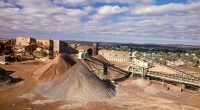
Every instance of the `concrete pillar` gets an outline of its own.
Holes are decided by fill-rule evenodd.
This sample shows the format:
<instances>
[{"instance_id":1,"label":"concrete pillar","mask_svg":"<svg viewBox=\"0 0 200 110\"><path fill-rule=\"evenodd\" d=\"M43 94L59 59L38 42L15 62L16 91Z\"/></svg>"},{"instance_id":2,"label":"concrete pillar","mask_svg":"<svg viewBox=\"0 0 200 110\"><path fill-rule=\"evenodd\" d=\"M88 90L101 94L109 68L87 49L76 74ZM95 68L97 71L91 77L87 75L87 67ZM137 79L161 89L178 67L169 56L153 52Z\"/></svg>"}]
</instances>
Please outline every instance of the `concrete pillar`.
<instances>
[{"instance_id":1,"label":"concrete pillar","mask_svg":"<svg viewBox=\"0 0 200 110\"><path fill-rule=\"evenodd\" d=\"M164 86L165 82L164 78L162 81L162 86Z\"/></svg>"},{"instance_id":2,"label":"concrete pillar","mask_svg":"<svg viewBox=\"0 0 200 110\"><path fill-rule=\"evenodd\" d=\"M103 64L103 74L106 75L108 74L108 66L105 64Z\"/></svg>"},{"instance_id":3,"label":"concrete pillar","mask_svg":"<svg viewBox=\"0 0 200 110\"><path fill-rule=\"evenodd\" d=\"M145 75L144 71L144 68L142 68L142 77L143 79Z\"/></svg>"},{"instance_id":4,"label":"concrete pillar","mask_svg":"<svg viewBox=\"0 0 200 110\"><path fill-rule=\"evenodd\" d=\"M167 90L170 90L169 84L167 84Z\"/></svg>"},{"instance_id":5,"label":"concrete pillar","mask_svg":"<svg viewBox=\"0 0 200 110\"><path fill-rule=\"evenodd\" d=\"M181 84L180 90L182 93L185 89L185 84Z\"/></svg>"},{"instance_id":6,"label":"concrete pillar","mask_svg":"<svg viewBox=\"0 0 200 110\"><path fill-rule=\"evenodd\" d=\"M131 71L132 73L130 77L132 78L134 73L133 74L134 70L132 65L131 67Z\"/></svg>"}]
</instances>

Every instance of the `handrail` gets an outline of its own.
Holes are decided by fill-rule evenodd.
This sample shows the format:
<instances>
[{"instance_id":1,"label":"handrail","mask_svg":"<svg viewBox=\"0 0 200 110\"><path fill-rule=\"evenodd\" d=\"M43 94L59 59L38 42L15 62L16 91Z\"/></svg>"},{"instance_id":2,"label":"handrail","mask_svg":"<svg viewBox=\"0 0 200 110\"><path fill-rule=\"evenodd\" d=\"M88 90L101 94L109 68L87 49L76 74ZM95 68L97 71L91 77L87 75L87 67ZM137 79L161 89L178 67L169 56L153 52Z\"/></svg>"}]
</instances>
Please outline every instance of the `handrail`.
<instances>
[{"instance_id":1,"label":"handrail","mask_svg":"<svg viewBox=\"0 0 200 110\"><path fill-rule=\"evenodd\" d=\"M200 86L200 80L199 79L195 79L192 77L184 76L180 74L164 74L156 72L149 72L145 75L150 76L152 76L164 79L168 79L168 80L180 82L193 85Z\"/></svg>"}]
</instances>

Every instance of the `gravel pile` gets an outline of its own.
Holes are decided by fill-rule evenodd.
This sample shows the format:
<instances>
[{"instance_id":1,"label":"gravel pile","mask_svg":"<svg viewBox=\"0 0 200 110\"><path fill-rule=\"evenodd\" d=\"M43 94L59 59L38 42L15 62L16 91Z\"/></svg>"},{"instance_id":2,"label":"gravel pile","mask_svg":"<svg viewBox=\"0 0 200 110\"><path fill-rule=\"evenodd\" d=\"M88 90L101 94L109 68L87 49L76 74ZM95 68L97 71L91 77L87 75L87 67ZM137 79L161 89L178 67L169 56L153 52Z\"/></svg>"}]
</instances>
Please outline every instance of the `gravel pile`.
<instances>
[{"instance_id":1,"label":"gravel pile","mask_svg":"<svg viewBox=\"0 0 200 110\"><path fill-rule=\"evenodd\" d=\"M12 79L11 75L10 77L7 71L1 68L0 69L0 83L4 82L8 82L9 80L9 83Z\"/></svg>"},{"instance_id":2,"label":"gravel pile","mask_svg":"<svg viewBox=\"0 0 200 110\"><path fill-rule=\"evenodd\" d=\"M71 56L68 54L61 54L59 55L54 59L44 66L36 70L33 74L36 79L45 80L53 80L56 76L60 75L66 71L74 65L76 64L76 60Z\"/></svg>"},{"instance_id":3,"label":"gravel pile","mask_svg":"<svg viewBox=\"0 0 200 110\"><path fill-rule=\"evenodd\" d=\"M22 79L19 77L15 77L15 78L10 76L11 72L12 71L7 71L3 69L0 67L0 90L4 89L11 86L12 85L19 82L23 80L24 79Z\"/></svg>"},{"instance_id":4,"label":"gravel pile","mask_svg":"<svg viewBox=\"0 0 200 110\"><path fill-rule=\"evenodd\" d=\"M82 63L83 61L81 62L77 62L75 65L53 80L45 83L41 83L36 89L37 92L41 95L48 98L58 100L84 100L88 101L101 100L109 99L115 96L115 88L112 84L105 82L98 77L93 73Z\"/></svg>"}]
</instances>

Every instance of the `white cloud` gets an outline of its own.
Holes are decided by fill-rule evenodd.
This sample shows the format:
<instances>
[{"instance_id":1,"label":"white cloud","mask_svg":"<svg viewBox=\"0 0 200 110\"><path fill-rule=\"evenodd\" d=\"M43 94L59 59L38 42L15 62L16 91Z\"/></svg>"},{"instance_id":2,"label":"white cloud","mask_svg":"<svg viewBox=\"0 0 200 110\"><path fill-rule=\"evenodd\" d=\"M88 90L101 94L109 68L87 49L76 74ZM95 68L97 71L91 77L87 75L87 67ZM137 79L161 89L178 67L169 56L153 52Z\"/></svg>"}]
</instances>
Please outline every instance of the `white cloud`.
<instances>
[{"instance_id":1,"label":"white cloud","mask_svg":"<svg viewBox=\"0 0 200 110\"><path fill-rule=\"evenodd\" d=\"M4 1L0 1L0 8L9 8L14 7L12 4L3 2Z\"/></svg>"},{"instance_id":2,"label":"white cloud","mask_svg":"<svg viewBox=\"0 0 200 110\"><path fill-rule=\"evenodd\" d=\"M123 3L136 4L140 3L145 4L151 4L155 2L155 0L102 0L102 2L106 2L109 3L114 2ZM94 0L96 1L98 0Z\"/></svg>"},{"instance_id":3,"label":"white cloud","mask_svg":"<svg viewBox=\"0 0 200 110\"><path fill-rule=\"evenodd\" d=\"M158 6L154 6L142 7L138 7L132 10L132 14L157 14L168 13L181 12L193 10L200 9L200 2L196 3L186 4L172 4L174 3Z\"/></svg>"},{"instance_id":4,"label":"white cloud","mask_svg":"<svg viewBox=\"0 0 200 110\"><path fill-rule=\"evenodd\" d=\"M95 10L97 11L95 15L90 16L91 20L91 21L88 22L96 22L103 19L104 18L115 15L121 14L129 11L129 8L127 7L111 6L106 5L104 6L103 6Z\"/></svg>"},{"instance_id":5,"label":"white cloud","mask_svg":"<svg viewBox=\"0 0 200 110\"><path fill-rule=\"evenodd\" d=\"M97 11L97 14L105 16L109 16L121 13L125 12L129 10L127 7L126 7L112 6L104 6L100 7Z\"/></svg>"},{"instance_id":6,"label":"white cloud","mask_svg":"<svg viewBox=\"0 0 200 110\"><path fill-rule=\"evenodd\" d=\"M84 6L84 10L88 12L91 12L95 10L94 8L90 6L86 6L85 8Z\"/></svg>"},{"instance_id":7,"label":"white cloud","mask_svg":"<svg viewBox=\"0 0 200 110\"><path fill-rule=\"evenodd\" d=\"M162 5L160 6L152 5L153 0L145 3L149 3L149 5L138 5L144 7L139 7L134 8L136 6L132 5L125 7L119 5L111 6L91 7L93 5L87 4L87 1L81 3L81 8L74 7L66 8L69 6L62 6L54 4L51 0L15 0L17 2L7 3L0 1L0 7L1 11L0 16L0 32L20 31L31 32L39 31L44 34L45 33L55 33L57 32L66 34L71 33L85 33L91 35L119 35L124 36L128 35L134 37L143 37L147 38L150 36L161 38L172 38L176 37L177 38L200 39L200 16L199 3L175 4ZM102 0L108 2L125 2L127 3L133 1L131 0L126 0L122 1L118 0L113 1L109 0ZM132 0L137 3L141 0ZM91 4L97 1L93 0ZM140 16L135 16L136 14L140 14ZM134 14L130 14L129 15L130 11ZM157 16L152 16L153 13ZM131 7L135 9L130 10ZM21 6L22 8L16 7ZM142 0L144 2L146 0Z\"/></svg>"},{"instance_id":8,"label":"white cloud","mask_svg":"<svg viewBox=\"0 0 200 110\"><path fill-rule=\"evenodd\" d=\"M199 2L199 0L187 0L187 3L190 3Z\"/></svg>"},{"instance_id":9,"label":"white cloud","mask_svg":"<svg viewBox=\"0 0 200 110\"><path fill-rule=\"evenodd\" d=\"M134 4L152 4L156 1L154 0L54 0L53 2L57 4L71 5L73 6L82 5L86 5L99 2L110 3L115 3L113 2L117 3L121 3Z\"/></svg>"},{"instance_id":10,"label":"white cloud","mask_svg":"<svg viewBox=\"0 0 200 110\"><path fill-rule=\"evenodd\" d=\"M93 11L95 9L93 7L87 6L85 7L81 10L82 9L66 9L64 10L67 15L76 17L80 17L86 15L87 15Z\"/></svg>"},{"instance_id":11,"label":"white cloud","mask_svg":"<svg viewBox=\"0 0 200 110\"><path fill-rule=\"evenodd\" d=\"M86 15L92 10L88 8L84 9L86 10L74 9L66 9L66 14L70 16L81 16Z\"/></svg>"},{"instance_id":12,"label":"white cloud","mask_svg":"<svg viewBox=\"0 0 200 110\"><path fill-rule=\"evenodd\" d=\"M82 4L87 3L87 0L54 0L53 2L57 4L61 4L70 5L78 5Z\"/></svg>"}]
</instances>

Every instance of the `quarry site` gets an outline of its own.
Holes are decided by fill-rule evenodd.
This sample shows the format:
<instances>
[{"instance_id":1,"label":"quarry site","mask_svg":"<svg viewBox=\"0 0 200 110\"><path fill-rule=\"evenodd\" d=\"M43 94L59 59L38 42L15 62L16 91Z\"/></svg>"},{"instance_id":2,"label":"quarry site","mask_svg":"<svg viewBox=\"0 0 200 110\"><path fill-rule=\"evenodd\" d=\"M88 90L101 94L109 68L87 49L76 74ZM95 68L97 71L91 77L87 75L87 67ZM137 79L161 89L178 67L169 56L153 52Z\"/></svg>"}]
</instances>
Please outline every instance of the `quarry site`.
<instances>
[{"instance_id":1,"label":"quarry site","mask_svg":"<svg viewBox=\"0 0 200 110\"><path fill-rule=\"evenodd\" d=\"M132 77L126 78L120 81L110 81L107 79L116 78L121 78L120 74L118 74L109 69L108 70L109 77L105 75L94 72L91 67L92 65L97 68L102 69L99 65L89 62L82 60L76 60L73 56L66 54L60 54L54 59L46 63L37 61L38 62L16 62L9 65L1 65L1 72L5 72L10 73L10 77L6 78L4 83L1 82L0 99L0 110L39 110L43 109L54 110L96 110L136 110L140 109L145 110L198 110L200 107L200 98L198 92L192 91L180 92L180 88L176 86L170 86L169 90L166 85L162 85L161 82L154 80L148 80L144 78L138 77ZM96 58L105 62L109 62L101 56Z\"/></svg>"},{"instance_id":2,"label":"quarry site","mask_svg":"<svg viewBox=\"0 0 200 110\"><path fill-rule=\"evenodd\" d=\"M0 0L0 110L200 110L200 0Z\"/></svg>"},{"instance_id":3,"label":"quarry site","mask_svg":"<svg viewBox=\"0 0 200 110\"><path fill-rule=\"evenodd\" d=\"M180 65L178 66L171 66L160 63L143 56L135 52L120 51L99 49L99 43L94 43L91 45L85 45L69 44L59 41L55 41L53 47L50 40L34 40L33 38L23 37L16 38L16 43L10 42L12 41L3 42L2 45L5 49L0 57L1 62L0 67L0 110L200 110L200 99L199 92L200 83L199 74L200 70L198 68ZM6 52L10 50L15 52L10 54Z\"/></svg>"}]
</instances>

